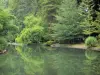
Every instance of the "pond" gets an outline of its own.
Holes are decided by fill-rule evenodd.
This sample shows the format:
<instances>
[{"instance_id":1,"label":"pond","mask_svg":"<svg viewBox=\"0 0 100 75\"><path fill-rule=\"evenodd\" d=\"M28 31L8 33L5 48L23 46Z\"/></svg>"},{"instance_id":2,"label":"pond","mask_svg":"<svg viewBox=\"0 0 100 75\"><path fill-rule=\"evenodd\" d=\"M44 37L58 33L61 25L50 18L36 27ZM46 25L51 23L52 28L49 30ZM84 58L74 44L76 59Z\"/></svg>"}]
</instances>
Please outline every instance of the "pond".
<instances>
[{"instance_id":1,"label":"pond","mask_svg":"<svg viewBox=\"0 0 100 75\"><path fill-rule=\"evenodd\" d=\"M89 50L71 49L62 47L56 48L45 47L40 45L35 45L29 46L23 45L25 46L9 46L8 51L8 53L0 55L0 75L100 75L100 52L93 51Z\"/></svg>"}]
</instances>

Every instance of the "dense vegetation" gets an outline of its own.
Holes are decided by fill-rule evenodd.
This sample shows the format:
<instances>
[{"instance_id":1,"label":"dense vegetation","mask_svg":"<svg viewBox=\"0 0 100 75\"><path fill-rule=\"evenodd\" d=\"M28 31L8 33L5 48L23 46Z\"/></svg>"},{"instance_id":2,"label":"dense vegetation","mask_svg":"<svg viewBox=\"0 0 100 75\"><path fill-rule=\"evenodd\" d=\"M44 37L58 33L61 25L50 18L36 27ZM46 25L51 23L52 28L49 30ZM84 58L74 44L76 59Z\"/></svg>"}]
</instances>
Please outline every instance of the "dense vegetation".
<instances>
[{"instance_id":1,"label":"dense vegetation","mask_svg":"<svg viewBox=\"0 0 100 75\"><path fill-rule=\"evenodd\" d=\"M17 26L15 25L14 24L14 16L9 13L5 10L0 9L0 49L4 49L6 46L8 41L9 42L10 42L14 40L15 36L16 35L14 35L17 30ZM14 32L14 30L15 30L15 31Z\"/></svg>"},{"instance_id":2,"label":"dense vegetation","mask_svg":"<svg viewBox=\"0 0 100 75\"><path fill-rule=\"evenodd\" d=\"M85 45L86 43L87 47L95 47L96 46L98 42L96 38L94 37L89 37L85 40Z\"/></svg>"},{"instance_id":3,"label":"dense vegetation","mask_svg":"<svg viewBox=\"0 0 100 75\"><path fill-rule=\"evenodd\" d=\"M94 48L92 49L98 49L100 50L100 0L0 0L0 75L81 75L100 75L100 56L99 52L91 50L93 46ZM64 45L65 47L67 43L69 47L72 47L72 44L81 44L81 42L83 46L83 42L87 46L87 50L74 49L70 48L63 47ZM59 48L60 44L64 44L63 46ZM9 44L14 44L14 46L13 46ZM58 48L51 48L53 47L57 47ZM52 46L50 47L47 46Z\"/></svg>"},{"instance_id":4,"label":"dense vegetation","mask_svg":"<svg viewBox=\"0 0 100 75\"><path fill-rule=\"evenodd\" d=\"M87 36L92 36L96 38L97 38L98 41L100 41L100 0L0 0L0 49L5 49L8 42L13 42L29 44L36 43L43 43L48 41L52 41L62 43L76 43L83 42L85 38L89 37Z\"/></svg>"}]
</instances>

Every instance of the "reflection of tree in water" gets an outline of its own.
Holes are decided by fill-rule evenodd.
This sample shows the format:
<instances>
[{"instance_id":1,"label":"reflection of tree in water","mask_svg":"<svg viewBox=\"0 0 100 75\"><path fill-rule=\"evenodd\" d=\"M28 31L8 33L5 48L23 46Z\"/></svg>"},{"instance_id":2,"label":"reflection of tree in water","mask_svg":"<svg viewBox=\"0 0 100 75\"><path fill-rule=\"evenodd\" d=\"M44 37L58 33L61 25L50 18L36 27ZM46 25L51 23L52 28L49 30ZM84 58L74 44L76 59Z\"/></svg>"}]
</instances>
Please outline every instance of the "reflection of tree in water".
<instances>
[{"instance_id":1,"label":"reflection of tree in water","mask_svg":"<svg viewBox=\"0 0 100 75\"><path fill-rule=\"evenodd\" d=\"M84 61L84 68L83 68L83 71L85 73L85 75L100 75L99 69L100 70L100 66L99 65L100 64L100 60L98 59L100 57L98 52L92 50L87 50L85 51L85 55L87 59ZM98 61L97 61L98 60ZM99 63L99 64L98 63Z\"/></svg>"},{"instance_id":2,"label":"reflection of tree in water","mask_svg":"<svg viewBox=\"0 0 100 75\"><path fill-rule=\"evenodd\" d=\"M4 64L5 66L6 58L7 60L7 55L0 55L0 66L1 68Z\"/></svg>"},{"instance_id":3,"label":"reflection of tree in water","mask_svg":"<svg viewBox=\"0 0 100 75\"><path fill-rule=\"evenodd\" d=\"M90 60L91 60L91 61L96 59L98 55L96 54L98 53L92 50L86 50L85 53L86 58Z\"/></svg>"},{"instance_id":4,"label":"reflection of tree in water","mask_svg":"<svg viewBox=\"0 0 100 75\"><path fill-rule=\"evenodd\" d=\"M24 69L26 74L31 75L43 75L43 53L41 53L42 51L40 47L40 46L31 47L23 46L24 47L19 46L21 47L16 47L17 52L19 53L24 62L23 65L24 63Z\"/></svg>"},{"instance_id":5,"label":"reflection of tree in water","mask_svg":"<svg viewBox=\"0 0 100 75\"><path fill-rule=\"evenodd\" d=\"M78 56L81 54L76 55L76 53L74 56L74 53L66 51L65 52L59 51L56 52L56 50L54 53L52 52L48 54L45 58L45 62L44 60L45 66L45 72L44 70L45 74L46 75L81 75L79 74L84 75L81 71L81 67L83 67L82 62L83 58L84 57ZM80 59L81 57L82 59L82 60Z\"/></svg>"},{"instance_id":6,"label":"reflection of tree in water","mask_svg":"<svg viewBox=\"0 0 100 75\"><path fill-rule=\"evenodd\" d=\"M8 50L9 50L8 53L3 55L3 60L6 56L6 60L2 62L4 62L4 65L2 66L0 66L0 75L19 75L17 74L21 75L19 74L24 75L25 75L24 72L22 74L23 67L22 69L23 65L22 63L24 63L19 59L18 55L14 52L14 47L9 47ZM1 64L0 63L0 65L1 65Z\"/></svg>"},{"instance_id":7,"label":"reflection of tree in water","mask_svg":"<svg viewBox=\"0 0 100 75\"><path fill-rule=\"evenodd\" d=\"M100 56L100 53L98 52L87 50L89 51L85 51L85 55L84 57L84 51L78 50L69 50L68 48L68 50L60 48L57 48L57 50L52 50L46 51L48 50L40 46L36 45L28 47L26 46L17 46L16 48L16 52L14 48L10 48L7 55L6 55L2 57L6 59L0 59L1 62L0 63L4 62L4 64L0 64L0 75L81 75L79 74L84 75L100 75L100 58L99 60ZM86 56L87 59L85 59L85 57ZM83 61L84 59L84 63L83 65Z\"/></svg>"},{"instance_id":8,"label":"reflection of tree in water","mask_svg":"<svg viewBox=\"0 0 100 75\"><path fill-rule=\"evenodd\" d=\"M93 75L100 75L100 53L98 53L98 55L97 59L93 60L92 67L92 71Z\"/></svg>"}]
</instances>

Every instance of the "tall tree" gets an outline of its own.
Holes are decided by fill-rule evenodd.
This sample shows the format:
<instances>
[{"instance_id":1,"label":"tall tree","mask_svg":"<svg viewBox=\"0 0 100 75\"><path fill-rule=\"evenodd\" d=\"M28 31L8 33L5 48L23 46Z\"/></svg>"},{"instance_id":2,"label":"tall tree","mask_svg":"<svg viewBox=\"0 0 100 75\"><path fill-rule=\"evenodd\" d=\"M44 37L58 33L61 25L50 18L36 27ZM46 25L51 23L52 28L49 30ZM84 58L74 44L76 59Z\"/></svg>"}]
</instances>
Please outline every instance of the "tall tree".
<instances>
[{"instance_id":1,"label":"tall tree","mask_svg":"<svg viewBox=\"0 0 100 75\"><path fill-rule=\"evenodd\" d=\"M79 14L79 12L76 1L74 0L63 0L62 4L59 6L58 15L56 15L57 22L58 23L54 24L53 30L54 28L54 37L58 40L70 40L75 38L79 38L82 36L78 36L81 34L82 30L79 24L80 24L82 18Z\"/></svg>"},{"instance_id":2,"label":"tall tree","mask_svg":"<svg viewBox=\"0 0 100 75\"><path fill-rule=\"evenodd\" d=\"M83 15L85 16L84 22L82 22L82 27L84 28L84 32L83 30L84 34L90 35L95 34L100 34L100 0L82 0L82 2L81 6L80 6L83 11Z\"/></svg>"},{"instance_id":3,"label":"tall tree","mask_svg":"<svg viewBox=\"0 0 100 75\"><path fill-rule=\"evenodd\" d=\"M58 5L60 5L62 1L60 0L40 0L41 4L41 7L42 13L44 17L47 21L47 22L51 23L49 22L53 23L51 22L55 21L55 15L58 8Z\"/></svg>"},{"instance_id":4,"label":"tall tree","mask_svg":"<svg viewBox=\"0 0 100 75\"><path fill-rule=\"evenodd\" d=\"M0 0L0 8L4 9L7 8L8 8L8 0Z\"/></svg>"},{"instance_id":5,"label":"tall tree","mask_svg":"<svg viewBox=\"0 0 100 75\"><path fill-rule=\"evenodd\" d=\"M34 15L33 11L34 13L37 6L37 0L9 0L9 6L12 10L12 11L17 18L21 20L23 20L25 16L26 16L30 13L33 13Z\"/></svg>"}]
</instances>

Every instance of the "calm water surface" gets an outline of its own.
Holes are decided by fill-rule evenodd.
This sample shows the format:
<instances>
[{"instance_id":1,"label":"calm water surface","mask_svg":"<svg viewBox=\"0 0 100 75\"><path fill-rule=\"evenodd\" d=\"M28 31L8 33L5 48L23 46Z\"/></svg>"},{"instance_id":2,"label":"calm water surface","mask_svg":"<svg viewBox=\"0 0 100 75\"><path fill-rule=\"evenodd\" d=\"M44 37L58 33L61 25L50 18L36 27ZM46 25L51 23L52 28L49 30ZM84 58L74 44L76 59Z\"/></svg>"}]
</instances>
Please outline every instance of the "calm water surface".
<instances>
[{"instance_id":1,"label":"calm water surface","mask_svg":"<svg viewBox=\"0 0 100 75\"><path fill-rule=\"evenodd\" d=\"M93 51L89 50L85 51L85 50L72 49L64 48L51 48L43 47L38 45L34 45L32 46L9 46L7 54L4 54L0 55L0 75L100 75L100 52Z\"/></svg>"}]
</instances>

